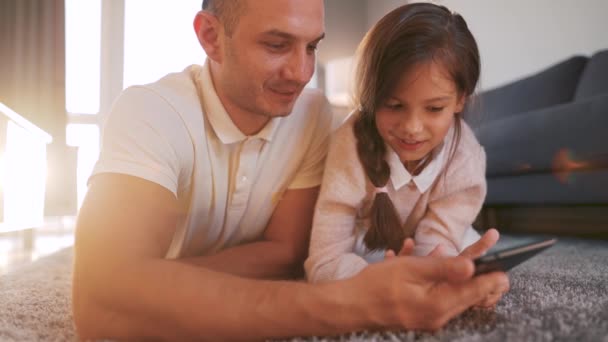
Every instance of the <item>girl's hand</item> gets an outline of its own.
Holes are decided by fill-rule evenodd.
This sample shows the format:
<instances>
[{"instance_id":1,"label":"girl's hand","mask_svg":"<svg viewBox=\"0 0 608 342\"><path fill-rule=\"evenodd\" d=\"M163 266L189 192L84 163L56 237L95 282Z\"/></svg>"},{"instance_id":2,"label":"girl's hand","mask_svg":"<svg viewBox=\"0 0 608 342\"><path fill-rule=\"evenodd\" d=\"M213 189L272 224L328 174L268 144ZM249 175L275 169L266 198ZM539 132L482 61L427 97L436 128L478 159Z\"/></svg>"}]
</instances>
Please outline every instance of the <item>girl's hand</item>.
<instances>
[{"instance_id":1,"label":"girl's hand","mask_svg":"<svg viewBox=\"0 0 608 342\"><path fill-rule=\"evenodd\" d=\"M499 238L499 234L497 230L493 228L491 228L483 234L479 240L466 248L458 255L466 257L473 260L481 256L487 252L491 248L495 245Z\"/></svg>"},{"instance_id":2,"label":"girl's hand","mask_svg":"<svg viewBox=\"0 0 608 342\"><path fill-rule=\"evenodd\" d=\"M469 246L461 252L460 252L459 256L463 256L473 260L481 256L486 253L489 249L495 245L499 238L499 234L496 229L492 228L487 231L481 236L479 240ZM444 246L442 244L438 244L427 256L438 257L447 256L444 250Z\"/></svg>"},{"instance_id":3,"label":"girl's hand","mask_svg":"<svg viewBox=\"0 0 608 342\"><path fill-rule=\"evenodd\" d=\"M405 239L401 249L398 255L399 256L411 256L413 252L414 246L414 241L412 238L409 238ZM388 249L385 253L385 260L388 259L392 258L396 256L394 252L395 251Z\"/></svg>"}]
</instances>

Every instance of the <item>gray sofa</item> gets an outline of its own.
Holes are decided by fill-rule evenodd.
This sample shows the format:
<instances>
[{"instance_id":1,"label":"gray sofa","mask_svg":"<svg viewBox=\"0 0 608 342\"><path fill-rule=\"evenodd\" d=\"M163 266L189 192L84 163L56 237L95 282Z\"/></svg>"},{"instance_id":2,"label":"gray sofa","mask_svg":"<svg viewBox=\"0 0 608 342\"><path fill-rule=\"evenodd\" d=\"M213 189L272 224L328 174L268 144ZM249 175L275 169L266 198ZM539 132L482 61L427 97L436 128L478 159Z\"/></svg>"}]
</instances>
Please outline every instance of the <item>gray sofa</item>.
<instances>
[{"instance_id":1,"label":"gray sofa","mask_svg":"<svg viewBox=\"0 0 608 342\"><path fill-rule=\"evenodd\" d=\"M581 225L577 218L588 220L593 217L592 222L584 222L577 232L596 234L599 230L608 231L608 138L608 49L594 53L591 57L575 56L551 66L535 74L495 89L480 93L465 112L465 119L470 123L487 154L488 193L484 208L484 226L511 226L512 230L531 231L523 226L527 223L542 227L542 219L530 217L530 213L543 214L548 227L564 222ZM548 228L539 230L555 232Z\"/></svg>"}]
</instances>

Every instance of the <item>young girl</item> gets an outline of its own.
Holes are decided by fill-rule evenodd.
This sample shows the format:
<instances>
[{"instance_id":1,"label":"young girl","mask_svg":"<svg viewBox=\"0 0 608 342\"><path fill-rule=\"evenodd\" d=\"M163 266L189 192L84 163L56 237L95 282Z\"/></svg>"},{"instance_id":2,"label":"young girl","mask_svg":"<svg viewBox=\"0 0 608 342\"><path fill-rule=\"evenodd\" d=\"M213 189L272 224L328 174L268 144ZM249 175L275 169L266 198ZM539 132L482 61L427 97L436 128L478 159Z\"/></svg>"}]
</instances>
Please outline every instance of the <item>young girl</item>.
<instances>
[{"instance_id":1,"label":"young girl","mask_svg":"<svg viewBox=\"0 0 608 342\"><path fill-rule=\"evenodd\" d=\"M414 238L413 255L427 255L441 244L442 255L455 255L480 237L470 226L481 208L486 192L485 169L485 153L460 115L467 99L474 91L481 70L477 45L463 18L442 6L426 3L414 3L397 8L380 20L365 37L358 49L359 57L355 96L359 107L333 135L322 186L315 213L309 257L305 264L308 280L315 282L351 277L373 262L383 260L386 255L409 254L407 239Z\"/></svg>"}]
</instances>

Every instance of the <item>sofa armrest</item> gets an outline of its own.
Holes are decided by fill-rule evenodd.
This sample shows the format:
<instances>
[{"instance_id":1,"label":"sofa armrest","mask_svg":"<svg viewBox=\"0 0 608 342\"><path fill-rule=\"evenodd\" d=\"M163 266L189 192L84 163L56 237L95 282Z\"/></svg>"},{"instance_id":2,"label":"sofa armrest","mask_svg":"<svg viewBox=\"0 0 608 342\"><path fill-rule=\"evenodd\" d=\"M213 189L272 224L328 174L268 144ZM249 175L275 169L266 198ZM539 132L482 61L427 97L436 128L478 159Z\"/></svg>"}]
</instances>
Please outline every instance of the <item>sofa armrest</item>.
<instances>
[{"instance_id":1,"label":"sofa armrest","mask_svg":"<svg viewBox=\"0 0 608 342\"><path fill-rule=\"evenodd\" d=\"M608 168L608 131L608 92L607 94L580 101L528 112L487 123L476 129L476 135L487 152L487 177L508 176L529 173L546 173L576 169L581 170L588 170L600 168Z\"/></svg>"},{"instance_id":2,"label":"sofa armrest","mask_svg":"<svg viewBox=\"0 0 608 342\"><path fill-rule=\"evenodd\" d=\"M467 107L464 114L465 119L474 123L479 119L481 124L531 111L572 102L581 75L588 60L586 56L575 56L540 71L532 75L507 84L503 86L479 93Z\"/></svg>"}]
</instances>

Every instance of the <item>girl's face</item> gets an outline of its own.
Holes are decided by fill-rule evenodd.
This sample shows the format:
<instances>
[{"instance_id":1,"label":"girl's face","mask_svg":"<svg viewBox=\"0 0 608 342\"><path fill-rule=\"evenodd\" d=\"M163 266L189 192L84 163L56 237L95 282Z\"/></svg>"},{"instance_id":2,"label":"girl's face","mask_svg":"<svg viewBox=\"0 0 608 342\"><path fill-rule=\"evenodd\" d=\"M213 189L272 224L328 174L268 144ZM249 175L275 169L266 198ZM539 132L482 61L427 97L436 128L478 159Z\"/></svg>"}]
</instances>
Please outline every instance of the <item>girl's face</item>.
<instances>
[{"instance_id":1,"label":"girl's face","mask_svg":"<svg viewBox=\"0 0 608 342\"><path fill-rule=\"evenodd\" d=\"M464 104L464 96L460 96L453 81L443 66L433 62L416 65L410 72L401 77L395 88L384 103L381 103L376 112L376 126L381 137L397 154L408 170L412 171L408 165L416 164L420 161L442 142L453 122L455 113L462 111Z\"/></svg>"}]
</instances>

